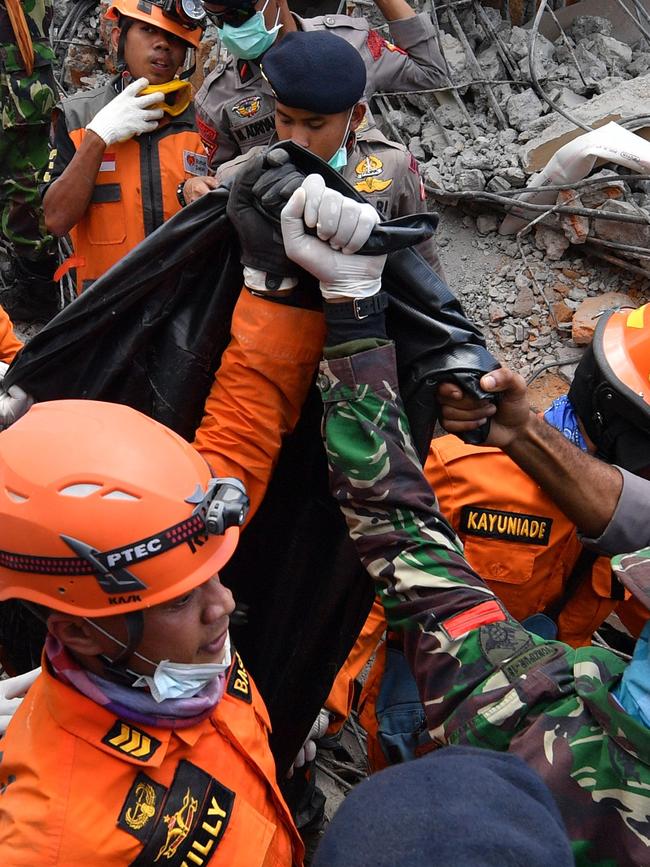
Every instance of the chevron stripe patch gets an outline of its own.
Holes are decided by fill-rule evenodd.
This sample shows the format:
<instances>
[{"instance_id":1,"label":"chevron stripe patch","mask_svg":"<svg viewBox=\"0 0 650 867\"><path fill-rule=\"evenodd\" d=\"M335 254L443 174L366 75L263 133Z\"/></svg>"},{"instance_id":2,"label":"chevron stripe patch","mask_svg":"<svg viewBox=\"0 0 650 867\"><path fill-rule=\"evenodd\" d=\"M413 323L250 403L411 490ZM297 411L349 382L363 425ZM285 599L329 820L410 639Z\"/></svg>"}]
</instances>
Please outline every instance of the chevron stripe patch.
<instances>
[{"instance_id":1,"label":"chevron stripe patch","mask_svg":"<svg viewBox=\"0 0 650 867\"><path fill-rule=\"evenodd\" d=\"M130 724L118 719L108 732L102 739L102 743L132 758L145 762L149 760L160 746L161 742L146 732Z\"/></svg>"}]
</instances>

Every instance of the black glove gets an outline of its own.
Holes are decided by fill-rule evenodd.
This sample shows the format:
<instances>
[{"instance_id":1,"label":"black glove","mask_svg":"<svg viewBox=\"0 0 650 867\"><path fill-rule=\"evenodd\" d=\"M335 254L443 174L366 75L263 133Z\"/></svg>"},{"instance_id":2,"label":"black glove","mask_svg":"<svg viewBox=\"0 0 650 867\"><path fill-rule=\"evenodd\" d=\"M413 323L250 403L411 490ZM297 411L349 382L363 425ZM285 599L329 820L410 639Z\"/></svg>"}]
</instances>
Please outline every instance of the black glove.
<instances>
[{"instance_id":1,"label":"black glove","mask_svg":"<svg viewBox=\"0 0 650 867\"><path fill-rule=\"evenodd\" d=\"M288 152L281 147L277 146L266 153L266 164L268 170L264 172L254 184L252 192L258 206L267 214L279 220L282 209L296 189L300 186L306 175L297 169L291 160Z\"/></svg>"},{"instance_id":2,"label":"black glove","mask_svg":"<svg viewBox=\"0 0 650 867\"><path fill-rule=\"evenodd\" d=\"M281 232L279 225L275 225L262 215L256 203L254 188L261 181L263 189L273 185L264 184L265 172L276 172L276 166L267 166L266 153L260 153L242 165L232 184L227 206L227 215L238 234L241 248L241 264L266 274L266 287L269 292L278 291L284 277L298 277L298 269L285 255Z\"/></svg>"}]
</instances>

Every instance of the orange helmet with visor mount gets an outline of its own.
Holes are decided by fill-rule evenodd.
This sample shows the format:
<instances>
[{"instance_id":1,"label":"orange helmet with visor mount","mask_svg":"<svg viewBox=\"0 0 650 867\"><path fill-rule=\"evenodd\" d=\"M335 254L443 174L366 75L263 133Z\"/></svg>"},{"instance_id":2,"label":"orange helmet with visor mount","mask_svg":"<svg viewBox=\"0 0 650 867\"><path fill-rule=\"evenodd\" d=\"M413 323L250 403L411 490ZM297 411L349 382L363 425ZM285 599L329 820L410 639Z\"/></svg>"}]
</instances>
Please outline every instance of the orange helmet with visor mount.
<instances>
[{"instance_id":1,"label":"orange helmet with visor mount","mask_svg":"<svg viewBox=\"0 0 650 867\"><path fill-rule=\"evenodd\" d=\"M239 532L248 510L248 499L239 479L213 479L207 464L190 444L162 425L129 407L94 401L66 400L37 404L25 416L0 435L0 601L15 598L68 613L94 617L134 612L176 598L208 580L227 562L236 548Z\"/></svg>"}]
</instances>

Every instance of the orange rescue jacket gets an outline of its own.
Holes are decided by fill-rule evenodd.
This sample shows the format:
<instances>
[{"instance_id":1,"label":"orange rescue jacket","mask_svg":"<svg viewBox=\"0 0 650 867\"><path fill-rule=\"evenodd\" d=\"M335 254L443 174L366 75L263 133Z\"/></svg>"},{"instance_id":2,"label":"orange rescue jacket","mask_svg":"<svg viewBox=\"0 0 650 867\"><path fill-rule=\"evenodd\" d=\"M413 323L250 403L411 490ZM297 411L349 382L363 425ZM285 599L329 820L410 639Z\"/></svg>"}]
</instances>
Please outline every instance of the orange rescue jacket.
<instances>
[{"instance_id":1,"label":"orange rescue jacket","mask_svg":"<svg viewBox=\"0 0 650 867\"><path fill-rule=\"evenodd\" d=\"M251 501L248 521L260 504L278 458L283 436L293 430L298 420L322 352L325 334L324 316L319 312L293 307L267 300L243 290L234 309L231 327L231 340L223 355L204 409L204 415L193 444L218 475L239 477L244 483Z\"/></svg>"},{"instance_id":2,"label":"orange rescue jacket","mask_svg":"<svg viewBox=\"0 0 650 867\"><path fill-rule=\"evenodd\" d=\"M85 215L70 231L74 249L74 264L77 270L77 291L84 289L181 208L175 193L179 182L192 176L207 174L207 158L199 134L195 130L194 107L191 103L187 109L160 129L107 147L100 167L91 201ZM76 94L64 101L59 111L63 113L70 138L78 150L86 134L85 126L116 94L111 82L104 88Z\"/></svg>"},{"instance_id":3,"label":"orange rescue jacket","mask_svg":"<svg viewBox=\"0 0 650 867\"><path fill-rule=\"evenodd\" d=\"M302 864L303 846L275 781L275 765L268 745L269 723L264 703L236 653L223 697L209 718L189 727L174 730L129 723L51 676L44 662L43 673L29 691L3 739L0 763L0 863L12 867L77 867L82 864L97 867L147 867L157 864L167 867L287 867Z\"/></svg>"},{"instance_id":4,"label":"orange rescue jacket","mask_svg":"<svg viewBox=\"0 0 650 867\"><path fill-rule=\"evenodd\" d=\"M425 473L439 500L442 514L449 520L463 542L466 559L503 601L513 616L520 620L545 609L562 596L564 586L574 567L582 550L575 527L533 480L497 448L468 446L452 434L433 440L425 467ZM595 560L589 574L563 608L558 621L559 639L575 646L588 644L594 631L616 606L619 595L613 581L608 557Z\"/></svg>"},{"instance_id":5,"label":"orange rescue jacket","mask_svg":"<svg viewBox=\"0 0 650 867\"><path fill-rule=\"evenodd\" d=\"M6 311L0 305L0 361L10 363L18 351L22 348L23 344L15 334L11 320Z\"/></svg>"}]
</instances>

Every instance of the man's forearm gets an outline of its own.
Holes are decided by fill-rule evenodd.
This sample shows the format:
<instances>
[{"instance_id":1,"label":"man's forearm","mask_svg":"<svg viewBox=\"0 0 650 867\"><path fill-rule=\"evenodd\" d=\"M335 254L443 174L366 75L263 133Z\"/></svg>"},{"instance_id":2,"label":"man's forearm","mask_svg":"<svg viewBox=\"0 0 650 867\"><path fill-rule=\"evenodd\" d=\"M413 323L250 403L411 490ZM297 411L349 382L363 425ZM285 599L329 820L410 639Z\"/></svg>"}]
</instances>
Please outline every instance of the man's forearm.
<instances>
[{"instance_id":1,"label":"man's forearm","mask_svg":"<svg viewBox=\"0 0 650 867\"><path fill-rule=\"evenodd\" d=\"M537 482L540 486L585 535L594 538L600 536L612 518L618 502L622 487L622 477L617 469L583 452L571 443L557 430L531 412L526 426L510 445L503 448L504 452L531 477Z\"/></svg>"},{"instance_id":2,"label":"man's forearm","mask_svg":"<svg viewBox=\"0 0 650 867\"><path fill-rule=\"evenodd\" d=\"M415 16L417 12L404 0L374 0L377 6L384 16L387 21L399 20Z\"/></svg>"},{"instance_id":3,"label":"man's forearm","mask_svg":"<svg viewBox=\"0 0 650 867\"><path fill-rule=\"evenodd\" d=\"M44 216L47 229L54 235L59 237L64 235L81 220L89 206L95 186L98 172L107 146L101 138L90 130L85 136L73 158L59 178L48 188L43 201Z\"/></svg>"}]
</instances>

